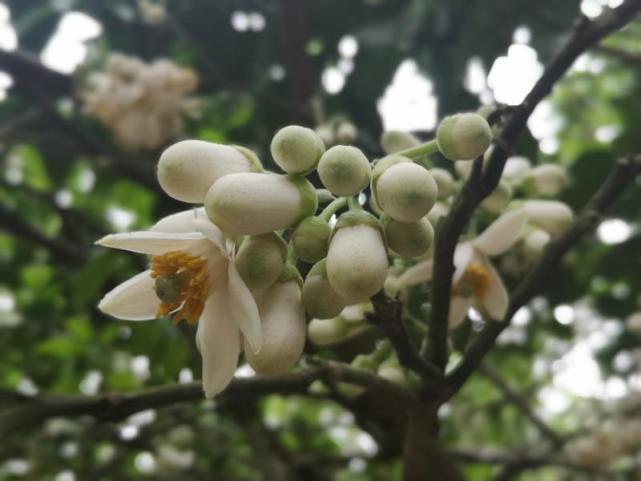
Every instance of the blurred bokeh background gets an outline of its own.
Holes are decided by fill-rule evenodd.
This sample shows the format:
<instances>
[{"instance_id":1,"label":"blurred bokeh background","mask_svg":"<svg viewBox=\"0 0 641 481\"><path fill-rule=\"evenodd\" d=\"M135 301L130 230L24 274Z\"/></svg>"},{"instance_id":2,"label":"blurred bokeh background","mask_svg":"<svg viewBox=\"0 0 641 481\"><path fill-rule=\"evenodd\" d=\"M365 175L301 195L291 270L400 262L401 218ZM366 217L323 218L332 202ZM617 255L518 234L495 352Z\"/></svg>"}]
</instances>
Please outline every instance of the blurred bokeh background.
<instances>
[{"instance_id":1,"label":"blurred bokeh background","mask_svg":"<svg viewBox=\"0 0 641 481\"><path fill-rule=\"evenodd\" d=\"M153 170L160 151L180 138L191 138L244 145L255 150L269 167L268 145L274 131L294 122L316 128L328 144L354 143L373 158L381 154L379 138L383 130L404 130L427 138L445 114L495 103L518 105L541 73L544 65L569 33L579 12L592 18L621 0L215 0L4 0L0 10L0 407L9 408L18 396L45 392L85 395L185 382L200 378L200 363L191 328L164 322L137 323L117 322L96 311L97 299L145 265L141 257L95 248L92 241L109 232L146 228L159 217L185 208L159 191ZM505 385L528 403L539 418L560 432L616 438L627 424L641 421L641 317L641 254L641 188L637 185L627 193L595 235L579 246L553 276L544 293L520 311L488 360L491 375L476 375L441 413L447 446L460 450L470 480L489 480L506 460L490 455L541 443L542 433L506 396ZM96 424L92 419L52 419L34 428L0 439L0 480L74 481L151 479L158 480L388 480L400 477L399 447L391 437L359 419L359 412L321 398L272 396L218 407L202 402L144 411L119 423ZM568 168L572 182L561 198L576 210L587 200L620 156L641 150L641 24L637 22L579 58L570 72L535 111L515 151L533 162L555 162ZM641 479L641 433L605 463L623 479ZM533 466L506 480L616 479L561 466ZM500 266L509 286L523 274L517 259L503 258ZM252 375L242 365L237 376Z\"/></svg>"}]
</instances>

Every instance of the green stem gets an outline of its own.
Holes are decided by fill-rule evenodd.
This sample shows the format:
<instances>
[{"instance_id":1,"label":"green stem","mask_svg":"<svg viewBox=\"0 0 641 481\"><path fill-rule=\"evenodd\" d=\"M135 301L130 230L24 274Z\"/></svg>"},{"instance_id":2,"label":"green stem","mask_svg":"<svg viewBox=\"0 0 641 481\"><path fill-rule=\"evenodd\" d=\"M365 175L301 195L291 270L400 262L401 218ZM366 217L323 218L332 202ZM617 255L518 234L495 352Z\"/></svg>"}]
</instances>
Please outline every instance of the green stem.
<instances>
[{"instance_id":1,"label":"green stem","mask_svg":"<svg viewBox=\"0 0 641 481\"><path fill-rule=\"evenodd\" d=\"M287 256L286 263L291 264L294 266L296 265L298 259L295 253L293 245L293 242L290 242L287 247Z\"/></svg>"},{"instance_id":2,"label":"green stem","mask_svg":"<svg viewBox=\"0 0 641 481\"><path fill-rule=\"evenodd\" d=\"M434 153L438 151L437 139L432 140L414 147L409 148L396 153L394 155L399 155L407 157L414 160L420 157Z\"/></svg>"},{"instance_id":3,"label":"green stem","mask_svg":"<svg viewBox=\"0 0 641 481\"><path fill-rule=\"evenodd\" d=\"M347 198L343 197L339 197L326 206L323 210L318 216L328 222L333 215L340 209L344 207L347 203Z\"/></svg>"},{"instance_id":4,"label":"green stem","mask_svg":"<svg viewBox=\"0 0 641 481\"><path fill-rule=\"evenodd\" d=\"M347 202L349 209L353 211L357 211L362 210L362 206L359 204L358 199L356 196L352 196L354 197L349 197L347 198Z\"/></svg>"}]
</instances>

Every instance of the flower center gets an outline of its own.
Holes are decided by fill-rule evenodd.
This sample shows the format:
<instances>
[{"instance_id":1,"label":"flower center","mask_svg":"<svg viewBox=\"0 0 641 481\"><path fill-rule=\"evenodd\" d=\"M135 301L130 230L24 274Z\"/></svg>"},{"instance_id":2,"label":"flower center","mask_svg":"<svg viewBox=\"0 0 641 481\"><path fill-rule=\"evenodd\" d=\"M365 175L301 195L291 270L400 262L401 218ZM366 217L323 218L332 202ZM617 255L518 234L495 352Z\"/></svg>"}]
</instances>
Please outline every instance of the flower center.
<instances>
[{"instance_id":1,"label":"flower center","mask_svg":"<svg viewBox=\"0 0 641 481\"><path fill-rule=\"evenodd\" d=\"M468 297L473 296L476 298L483 298L487 292L491 282L491 276L487 269L480 263L472 262L467 267L464 273L453 289L453 294L462 297Z\"/></svg>"},{"instance_id":2,"label":"flower center","mask_svg":"<svg viewBox=\"0 0 641 481\"><path fill-rule=\"evenodd\" d=\"M151 275L156 281L155 286L156 294L161 302L155 317L171 315L174 324L184 320L190 324L195 324L202 314L208 294L207 272L206 268L207 264L206 259L180 251L173 251L157 256L152 256L151 265Z\"/></svg>"}]
</instances>

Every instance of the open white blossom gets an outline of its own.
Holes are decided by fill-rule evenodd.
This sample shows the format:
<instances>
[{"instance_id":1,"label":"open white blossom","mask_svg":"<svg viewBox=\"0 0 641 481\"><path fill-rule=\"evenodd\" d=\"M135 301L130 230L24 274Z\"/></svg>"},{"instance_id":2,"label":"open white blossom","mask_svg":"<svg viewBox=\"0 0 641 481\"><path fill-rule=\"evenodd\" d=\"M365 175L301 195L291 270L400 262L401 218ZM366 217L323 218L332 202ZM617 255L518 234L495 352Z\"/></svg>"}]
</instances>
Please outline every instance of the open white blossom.
<instances>
[{"instance_id":1,"label":"open white blossom","mask_svg":"<svg viewBox=\"0 0 641 481\"><path fill-rule=\"evenodd\" d=\"M491 264L489 258L503 253L510 249L519 238L527 219L526 214L521 210L514 210L502 215L477 237L459 244L455 251L454 258L455 272L453 278L452 293L448 323L451 328L458 326L464 319L470 307L475 306L484 312L493 320L503 320L508 306L508 293L498 273ZM394 283L395 289L402 289L408 286L432 280L433 260L430 259L412 266L399 276Z\"/></svg>"},{"instance_id":2,"label":"open white blossom","mask_svg":"<svg viewBox=\"0 0 641 481\"><path fill-rule=\"evenodd\" d=\"M194 100L187 98L187 94L195 90L198 83L198 76L193 70L180 67L168 59L158 59L151 63L145 63L141 59L120 54L111 54L108 59L106 70L92 73L88 79L88 85L81 94L85 111L95 117L111 131L117 143L124 148L132 151L158 148L179 135L182 129L182 114L193 114L196 106Z\"/></svg>"},{"instance_id":3,"label":"open white blossom","mask_svg":"<svg viewBox=\"0 0 641 481\"><path fill-rule=\"evenodd\" d=\"M262 343L261 321L255 300L235 268L235 244L209 221L202 208L171 215L157 222L149 231L145 231L108 235L98 241L98 245L151 255L151 267L116 287L103 298L98 306L102 311L119 319L134 320L147 320L170 315L175 323L184 320L191 324L198 323L196 340L203 359L203 383L206 396L212 397L225 388L233 376L241 349L241 332L246 344L257 353Z\"/></svg>"}]
</instances>

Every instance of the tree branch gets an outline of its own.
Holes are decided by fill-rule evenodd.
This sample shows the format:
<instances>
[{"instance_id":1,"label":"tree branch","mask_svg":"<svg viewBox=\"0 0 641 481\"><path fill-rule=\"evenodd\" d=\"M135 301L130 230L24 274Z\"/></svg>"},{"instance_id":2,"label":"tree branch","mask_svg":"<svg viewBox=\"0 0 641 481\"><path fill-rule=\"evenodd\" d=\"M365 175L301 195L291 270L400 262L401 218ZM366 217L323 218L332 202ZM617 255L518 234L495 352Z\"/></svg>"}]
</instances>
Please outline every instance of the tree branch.
<instances>
[{"instance_id":1,"label":"tree branch","mask_svg":"<svg viewBox=\"0 0 641 481\"><path fill-rule=\"evenodd\" d=\"M458 391L468 378L479 366L483 358L493 347L500 333L509 326L510 321L515 312L529 301L543 286L553 267L557 265L566 253L588 232L597 226L603 214L616 200L621 194L625 187L631 184L637 176L641 175L641 154L635 157L619 160L614 170L587 204L567 231L554 241L549 244L541 260L526 276L512 294L508 310L503 322L490 322L466 351L464 359L452 372L448 377L447 382L448 386L446 397L448 398Z\"/></svg>"},{"instance_id":2,"label":"tree branch","mask_svg":"<svg viewBox=\"0 0 641 481\"><path fill-rule=\"evenodd\" d=\"M608 10L593 22L582 16L577 22L573 33L565 44L548 65L543 74L521 104L513 110L499 136L494 143L494 149L485 169L479 174L478 158L474 170L456 199L450 213L440 224L436 236L434 262L434 280L432 286L432 316L430 327L428 348L425 353L443 371L447 362L447 327L452 279L454 270L453 256L458 240L474 210L496 187L501 177L506 160L519 136L526 126L527 120L540 101L549 94L555 84L571 66L578 56L593 46L610 33L629 23L641 10L641 0L628 0L616 9Z\"/></svg>"}]
</instances>

